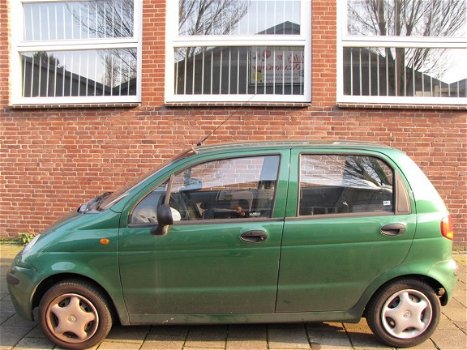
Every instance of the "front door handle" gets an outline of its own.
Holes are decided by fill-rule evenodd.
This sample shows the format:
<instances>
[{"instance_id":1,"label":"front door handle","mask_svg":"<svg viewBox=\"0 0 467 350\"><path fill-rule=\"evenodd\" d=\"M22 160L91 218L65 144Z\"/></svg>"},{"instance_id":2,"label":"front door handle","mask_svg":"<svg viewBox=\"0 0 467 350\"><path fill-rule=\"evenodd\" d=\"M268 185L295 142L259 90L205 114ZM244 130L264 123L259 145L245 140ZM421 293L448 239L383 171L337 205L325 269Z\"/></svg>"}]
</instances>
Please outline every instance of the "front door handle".
<instances>
[{"instance_id":1,"label":"front door handle","mask_svg":"<svg viewBox=\"0 0 467 350\"><path fill-rule=\"evenodd\" d=\"M406 224L400 223L391 223L393 224L388 224L381 227L380 233L387 236L395 236L403 234L406 230Z\"/></svg>"},{"instance_id":2,"label":"front door handle","mask_svg":"<svg viewBox=\"0 0 467 350\"><path fill-rule=\"evenodd\" d=\"M249 231L243 232L240 237L242 241L253 243L257 243L265 241L268 237L268 235L266 231L260 230L251 230Z\"/></svg>"}]
</instances>

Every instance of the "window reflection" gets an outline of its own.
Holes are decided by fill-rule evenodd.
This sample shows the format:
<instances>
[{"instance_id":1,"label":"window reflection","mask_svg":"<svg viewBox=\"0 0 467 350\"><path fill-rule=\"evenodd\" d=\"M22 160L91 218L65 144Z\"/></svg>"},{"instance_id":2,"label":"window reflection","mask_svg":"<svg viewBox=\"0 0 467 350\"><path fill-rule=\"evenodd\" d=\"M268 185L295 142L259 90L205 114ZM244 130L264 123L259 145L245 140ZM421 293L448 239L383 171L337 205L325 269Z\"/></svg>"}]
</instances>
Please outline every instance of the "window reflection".
<instances>
[{"instance_id":1,"label":"window reflection","mask_svg":"<svg viewBox=\"0 0 467 350\"><path fill-rule=\"evenodd\" d=\"M126 49L88 50L76 51L46 51L21 53L23 97L58 97L81 96L131 96L136 95L136 74L137 64L136 49L129 48Z\"/></svg>"},{"instance_id":2,"label":"window reflection","mask_svg":"<svg viewBox=\"0 0 467 350\"><path fill-rule=\"evenodd\" d=\"M24 39L28 41L63 40L80 39L111 38L128 38L133 37L134 17L134 7L133 0L96 0L92 1L76 1L37 3L27 3L23 4L24 17Z\"/></svg>"},{"instance_id":3,"label":"window reflection","mask_svg":"<svg viewBox=\"0 0 467 350\"><path fill-rule=\"evenodd\" d=\"M466 0L460 0L443 1L421 0L348 0L348 5L347 12L348 16L347 31L349 35L378 36L414 36L425 37L429 36L434 37L462 37L466 35L467 31Z\"/></svg>"},{"instance_id":4,"label":"window reflection","mask_svg":"<svg viewBox=\"0 0 467 350\"><path fill-rule=\"evenodd\" d=\"M464 62L467 55L467 49L406 48L377 48L355 47L353 48L344 48L344 94L355 96L396 96L425 97L467 97L467 67Z\"/></svg>"},{"instance_id":5,"label":"window reflection","mask_svg":"<svg viewBox=\"0 0 467 350\"><path fill-rule=\"evenodd\" d=\"M304 91L304 47L185 47L175 49L175 94L181 95L200 94L262 94L285 95L302 95Z\"/></svg>"},{"instance_id":6,"label":"window reflection","mask_svg":"<svg viewBox=\"0 0 467 350\"><path fill-rule=\"evenodd\" d=\"M221 0L217 1L195 0L179 0L179 35L252 35L261 34L284 35L296 35L300 34L300 0Z\"/></svg>"}]
</instances>

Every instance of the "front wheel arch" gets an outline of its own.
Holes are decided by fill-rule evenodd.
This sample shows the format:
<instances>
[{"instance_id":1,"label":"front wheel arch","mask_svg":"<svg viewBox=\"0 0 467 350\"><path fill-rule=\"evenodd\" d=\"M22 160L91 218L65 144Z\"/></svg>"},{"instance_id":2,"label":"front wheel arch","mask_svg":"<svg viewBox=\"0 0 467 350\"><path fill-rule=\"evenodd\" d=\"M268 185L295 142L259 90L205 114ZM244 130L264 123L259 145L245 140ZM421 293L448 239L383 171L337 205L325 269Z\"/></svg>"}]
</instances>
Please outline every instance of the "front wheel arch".
<instances>
[{"instance_id":1,"label":"front wheel arch","mask_svg":"<svg viewBox=\"0 0 467 350\"><path fill-rule=\"evenodd\" d=\"M95 281L87 277L80 275L67 273L69 274L64 274L54 275L49 277L41 282L36 289L33 297L32 304L32 310L38 307L42 298L45 294L52 286L65 280L74 280L83 282L91 285L101 293L105 299L110 310L112 317L113 323L120 322L117 310L113 301L109 294L102 286Z\"/></svg>"}]
</instances>

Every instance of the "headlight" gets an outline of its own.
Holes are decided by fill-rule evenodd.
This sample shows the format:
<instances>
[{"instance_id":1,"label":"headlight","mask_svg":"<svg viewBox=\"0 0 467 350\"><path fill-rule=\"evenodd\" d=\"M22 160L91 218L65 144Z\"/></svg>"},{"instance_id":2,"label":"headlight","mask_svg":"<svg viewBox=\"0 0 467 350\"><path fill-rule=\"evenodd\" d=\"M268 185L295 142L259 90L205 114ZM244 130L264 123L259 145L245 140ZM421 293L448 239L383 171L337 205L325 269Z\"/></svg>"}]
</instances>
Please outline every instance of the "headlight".
<instances>
[{"instance_id":1,"label":"headlight","mask_svg":"<svg viewBox=\"0 0 467 350\"><path fill-rule=\"evenodd\" d=\"M36 236L27 244L23 250L23 254L27 253L35 244L39 238L41 236L39 235Z\"/></svg>"}]
</instances>

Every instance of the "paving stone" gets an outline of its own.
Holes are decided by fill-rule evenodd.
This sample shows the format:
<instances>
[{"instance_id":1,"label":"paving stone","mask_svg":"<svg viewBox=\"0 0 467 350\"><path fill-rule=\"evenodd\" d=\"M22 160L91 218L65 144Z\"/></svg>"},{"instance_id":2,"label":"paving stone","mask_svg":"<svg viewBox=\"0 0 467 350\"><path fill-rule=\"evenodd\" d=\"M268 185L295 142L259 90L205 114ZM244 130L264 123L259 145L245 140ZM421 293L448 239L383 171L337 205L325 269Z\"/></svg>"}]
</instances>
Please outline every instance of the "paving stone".
<instances>
[{"instance_id":1,"label":"paving stone","mask_svg":"<svg viewBox=\"0 0 467 350\"><path fill-rule=\"evenodd\" d=\"M165 326L157 327L153 326L149 332L143 345L142 349L182 349L185 343L187 335L188 328L184 326Z\"/></svg>"},{"instance_id":2,"label":"paving stone","mask_svg":"<svg viewBox=\"0 0 467 350\"><path fill-rule=\"evenodd\" d=\"M141 348L142 342L126 342L128 341L122 342L104 341L99 345L97 349L102 350L117 350L121 349L128 350L137 350Z\"/></svg>"},{"instance_id":3,"label":"paving stone","mask_svg":"<svg viewBox=\"0 0 467 350\"><path fill-rule=\"evenodd\" d=\"M38 325L36 325L26 336L26 337L35 338L45 338L45 336L41 329L42 328Z\"/></svg>"},{"instance_id":4,"label":"paving stone","mask_svg":"<svg viewBox=\"0 0 467 350\"><path fill-rule=\"evenodd\" d=\"M148 334L150 327L148 326L114 326L105 340L114 340L122 342L143 342Z\"/></svg>"},{"instance_id":5,"label":"paving stone","mask_svg":"<svg viewBox=\"0 0 467 350\"><path fill-rule=\"evenodd\" d=\"M225 349L225 347L227 336L227 326L198 326L194 327L190 327L185 344L185 348L196 348L213 349L220 348Z\"/></svg>"},{"instance_id":6,"label":"paving stone","mask_svg":"<svg viewBox=\"0 0 467 350\"><path fill-rule=\"evenodd\" d=\"M30 330L30 328L18 327L8 327L2 325L0 328L0 341L1 349L9 349L14 347Z\"/></svg>"},{"instance_id":7,"label":"paving stone","mask_svg":"<svg viewBox=\"0 0 467 350\"><path fill-rule=\"evenodd\" d=\"M309 349L311 348L309 343L304 324L286 324L284 325L270 325L268 328L268 344L270 349Z\"/></svg>"},{"instance_id":8,"label":"paving stone","mask_svg":"<svg viewBox=\"0 0 467 350\"><path fill-rule=\"evenodd\" d=\"M228 334L226 349L229 350L237 349L242 350L257 350L268 349L267 334L267 326L263 325L234 325L229 327Z\"/></svg>"},{"instance_id":9,"label":"paving stone","mask_svg":"<svg viewBox=\"0 0 467 350\"><path fill-rule=\"evenodd\" d=\"M362 319L359 323L343 323L352 344L355 349L363 349L367 350L374 349L393 349L392 347L388 347L379 342L370 329L366 321L366 319Z\"/></svg>"},{"instance_id":10,"label":"paving stone","mask_svg":"<svg viewBox=\"0 0 467 350\"><path fill-rule=\"evenodd\" d=\"M15 315L15 312L13 311L6 313L5 314L2 310L0 313L0 325L4 324L6 321Z\"/></svg>"},{"instance_id":11,"label":"paving stone","mask_svg":"<svg viewBox=\"0 0 467 350\"><path fill-rule=\"evenodd\" d=\"M12 315L9 319L2 323L2 326L11 327L17 327L33 329L37 324L36 322L27 320L23 318L16 314Z\"/></svg>"},{"instance_id":12,"label":"paving stone","mask_svg":"<svg viewBox=\"0 0 467 350\"><path fill-rule=\"evenodd\" d=\"M454 299L460 303L465 307L467 307L467 287L466 285L462 283L458 283L458 284L454 290L454 292L452 296Z\"/></svg>"},{"instance_id":13,"label":"paving stone","mask_svg":"<svg viewBox=\"0 0 467 350\"><path fill-rule=\"evenodd\" d=\"M146 340L140 349L143 350L163 349L166 350L182 350L184 345L184 341L180 342L181 341L176 341L166 340L156 341Z\"/></svg>"},{"instance_id":14,"label":"paving stone","mask_svg":"<svg viewBox=\"0 0 467 350\"><path fill-rule=\"evenodd\" d=\"M418 350L437 350L437 348L434 343L431 339L429 339L427 340L421 344L418 345L414 347L409 348L411 349ZM447 348L446 350L448 350Z\"/></svg>"},{"instance_id":15,"label":"paving stone","mask_svg":"<svg viewBox=\"0 0 467 350\"><path fill-rule=\"evenodd\" d=\"M467 334L467 322L456 322L454 323L456 327L463 331Z\"/></svg>"},{"instance_id":16,"label":"paving stone","mask_svg":"<svg viewBox=\"0 0 467 350\"><path fill-rule=\"evenodd\" d=\"M441 310L443 314L447 316L451 321L458 322L465 322L467 321L467 317L466 308L460 303L455 299L451 299L448 304L448 305L444 307L443 306Z\"/></svg>"},{"instance_id":17,"label":"paving stone","mask_svg":"<svg viewBox=\"0 0 467 350\"><path fill-rule=\"evenodd\" d=\"M342 349L348 349L352 347L349 338L344 330L338 330L332 331L313 328L308 328L308 333L309 339L311 343L311 347L313 350L320 349L324 350L333 349L337 350Z\"/></svg>"},{"instance_id":18,"label":"paving stone","mask_svg":"<svg viewBox=\"0 0 467 350\"><path fill-rule=\"evenodd\" d=\"M203 348L201 347L198 346L194 347L184 347L183 350L199 350ZM209 350L225 350L225 347L209 347Z\"/></svg>"},{"instance_id":19,"label":"paving stone","mask_svg":"<svg viewBox=\"0 0 467 350\"><path fill-rule=\"evenodd\" d=\"M344 330L344 326L343 323L339 322L308 322L310 323L306 323L306 327L310 330L314 330L333 331Z\"/></svg>"},{"instance_id":20,"label":"paving stone","mask_svg":"<svg viewBox=\"0 0 467 350\"><path fill-rule=\"evenodd\" d=\"M464 350L467 349L467 337L465 333L460 330L443 330L437 329L431 338L436 345L439 349L446 349L453 350L460 349Z\"/></svg>"},{"instance_id":21,"label":"paving stone","mask_svg":"<svg viewBox=\"0 0 467 350\"><path fill-rule=\"evenodd\" d=\"M48 349L46 350L54 349L55 345L53 344L45 338L32 338L26 337L21 340L14 348L14 350L33 349Z\"/></svg>"},{"instance_id":22,"label":"paving stone","mask_svg":"<svg viewBox=\"0 0 467 350\"><path fill-rule=\"evenodd\" d=\"M440 320L438 324L437 329L448 330L455 330L459 328L450 320L443 314L441 314Z\"/></svg>"}]
</instances>

